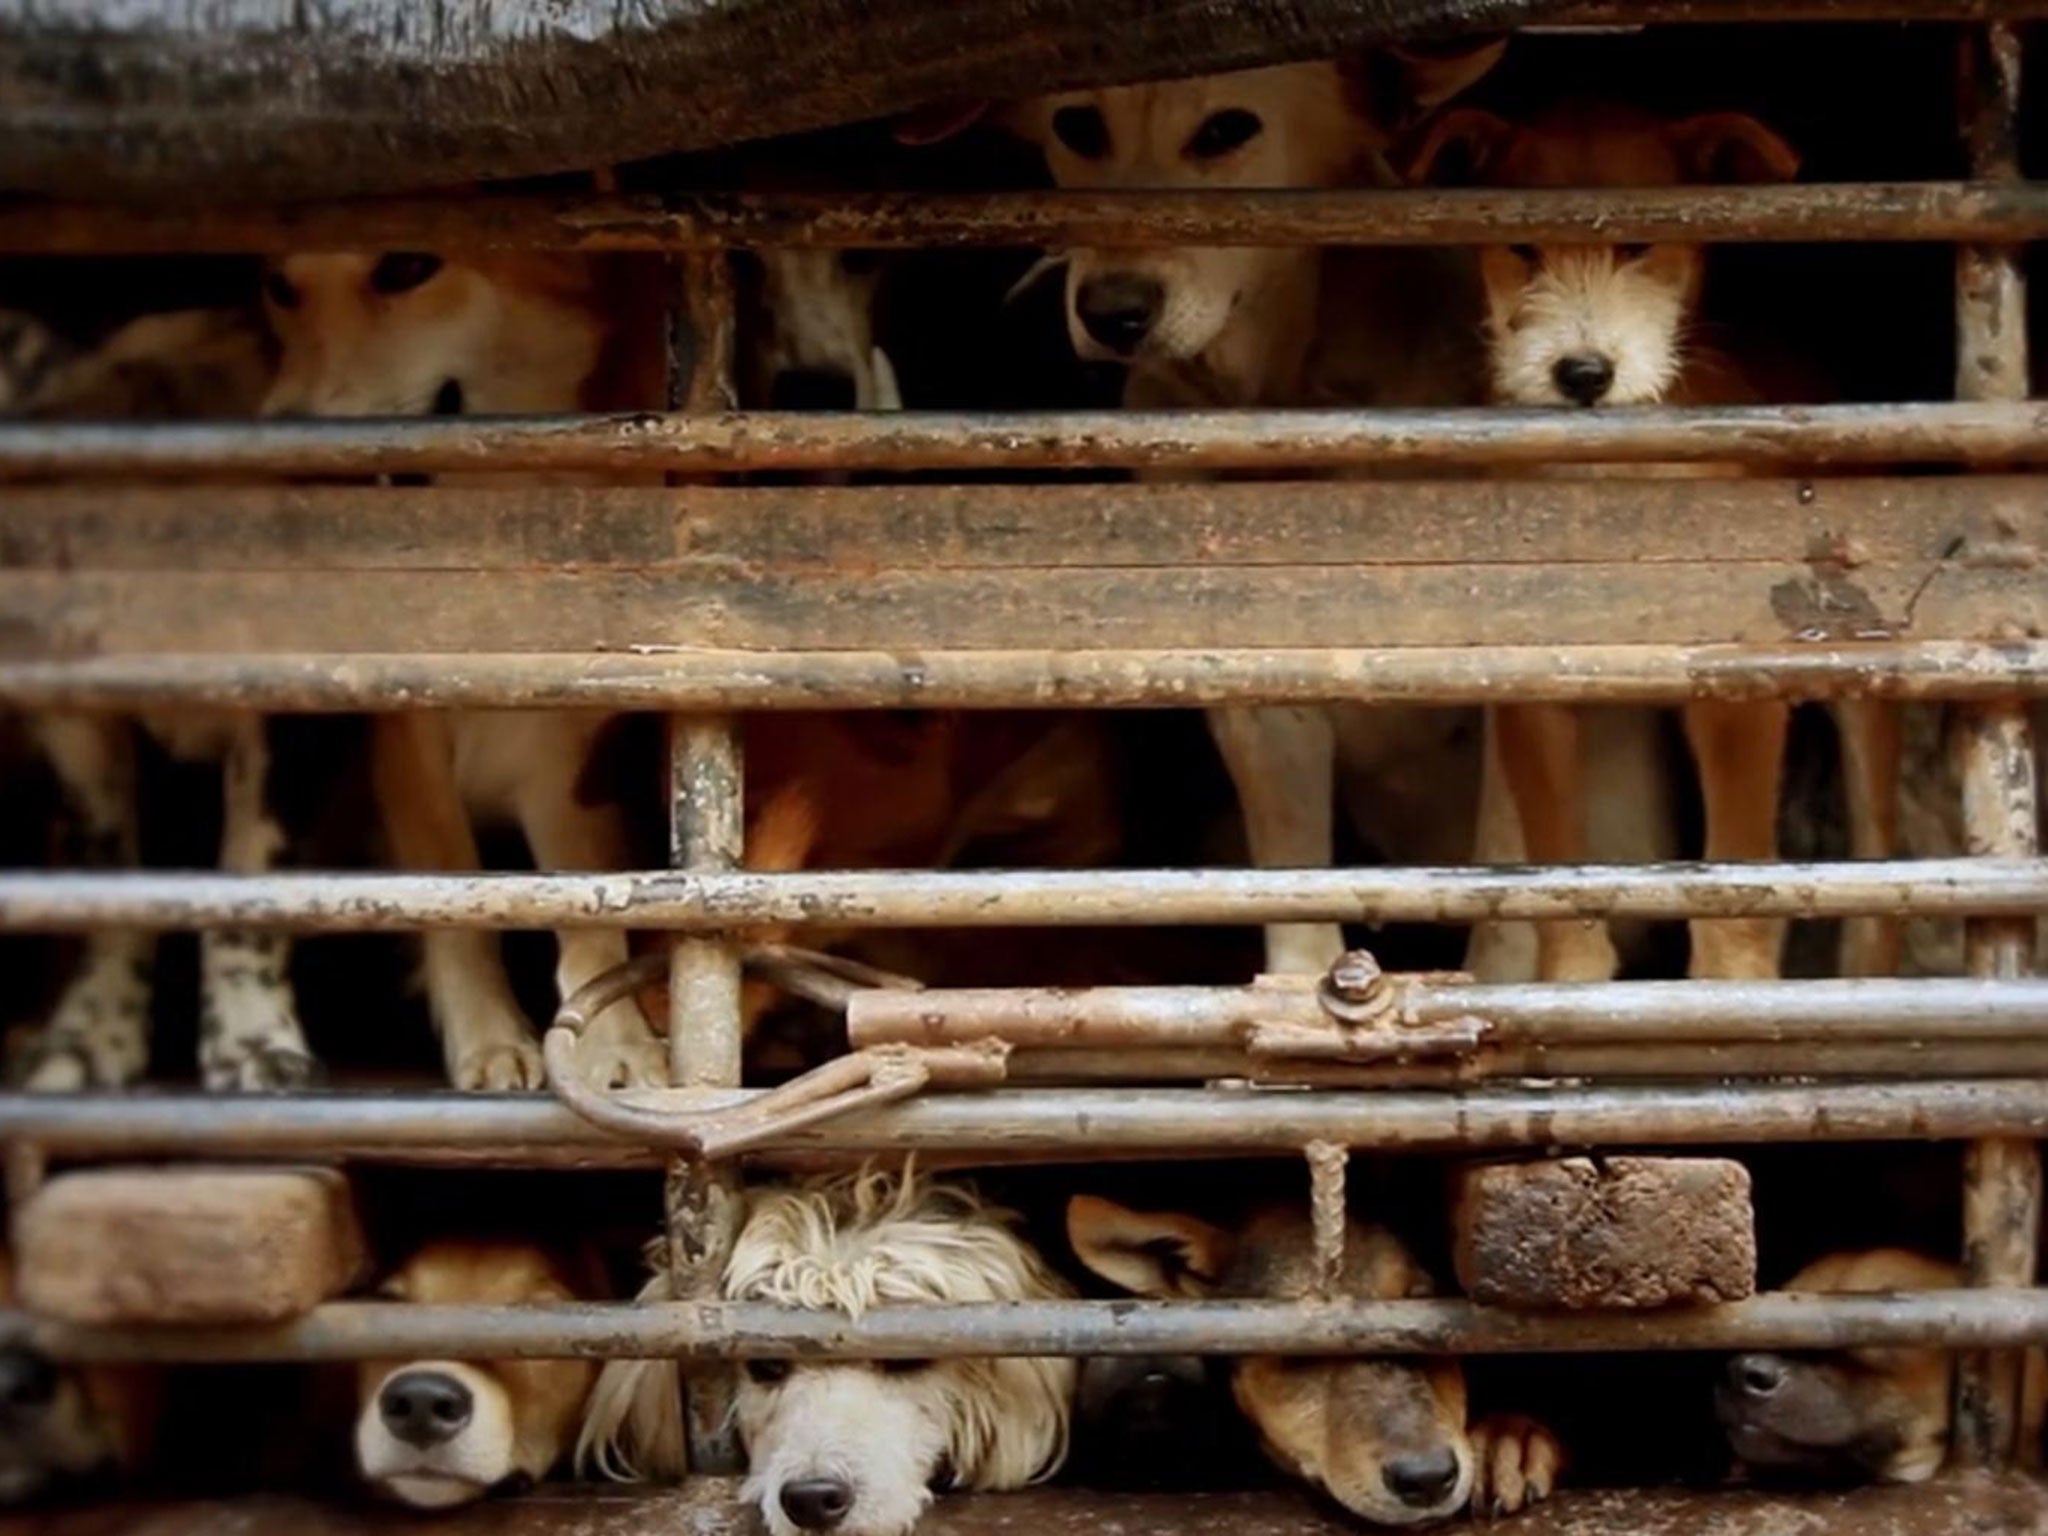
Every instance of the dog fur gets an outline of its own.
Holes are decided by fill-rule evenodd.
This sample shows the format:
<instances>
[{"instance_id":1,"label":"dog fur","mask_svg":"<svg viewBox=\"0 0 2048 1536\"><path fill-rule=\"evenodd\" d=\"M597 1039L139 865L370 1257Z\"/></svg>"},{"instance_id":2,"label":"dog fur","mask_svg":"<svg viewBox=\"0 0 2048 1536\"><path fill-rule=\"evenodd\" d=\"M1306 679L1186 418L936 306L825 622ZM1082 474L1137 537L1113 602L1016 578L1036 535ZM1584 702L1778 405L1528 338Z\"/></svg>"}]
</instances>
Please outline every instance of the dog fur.
<instances>
[{"instance_id":1,"label":"dog fur","mask_svg":"<svg viewBox=\"0 0 2048 1536\"><path fill-rule=\"evenodd\" d=\"M1750 376L1695 335L1705 253L1695 244L1488 246L1480 256L1492 397L1519 406L1745 403L1762 398ZM1671 123L1612 106L1570 103L1519 126L1474 108L1446 112L1420 143L1409 172L1417 180L1530 187L1648 186L1791 179L1799 162L1792 149L1755 119L1737 113L1711 113ZM1776 826L1789 708L1784 702L1701 701L1682 712L1706 807L1706 858L1768 860L1777 854ZM1590 848L1582 711L1553 705L1516 705L1490 712L1490 748L1519 821L1527 856L1545 864L1582 861ZM1836 708L1851 806L1852 854L1881 857L1896 846L1898 751L1896 712L1876 702L1848 701ZM1737 918L1693 921L1691 975L1713 977L1777 976L1785 925L1778 919ZM1617 956L1604 923L1571 921L1538 925L1536 971L1543 979L1601 980L1616 974ZM1897 964L1897 924L1865 919L1846 925L1844 969L1850 974L1888 974ZM1556 473L1728 475L1739 468L1706 465L1552 471Z\"/></svg>"},{"instance_id":2,"label":"dog fur","mask_svg":"<svg viewBox=\"0 0 2048 1536\"><path fill-rule=\"evenodd\" d=\"M1953 1352L1933 1347L1896 1346L1863 1348L1809 1355L1755 1353L1733 1356L1716 1391L1716 1410L1739 1463L1757 1473L1905 1483L1927 1481L1939 1471L1947 1449L1953 1391ZM1799 1271L1783 1288L1786 1292L1831 1294L1953 1288L1961 1283L1957 1266L1896 1247L1831 1254Z\"/></svg>"},{"instance_id":3,"label":"dog fur","mask_svg":"<svg viewBox=\"0 0 2048 1536\"><path fill-rule=\"evenodd\" d=\"M1251 1356L1233 1362L1233 1390L1275 1464L1329 1494L1354 1513L1377 1524L1408 1525L1450 1516L1467 1507L1490 1514L1509 1514L1550 1495L1562 1465L1562 1449L1548 1431L1526 1418L1504 1417L1469 1423L1464 1374L1456 1359L1302 1358ZM1140 1213L1085 1194L1068 1202L1067 1227L1074 1251L1093 1272L1128 1291L1147 1297L1303 1299L1315 1293L1314 1243L1309 1215L1295 1207L1267 1207L1234 1232L1181 1213ZM1391 1231L1352 1220L1348 1229L1342 1290L1350 1298L1378 1300L1435 1295L1435 1285Z\"/></svg>"},{"instance_id":4,"label":"dog fur","mask_svg":"<svg viewBox=\"0 0 2048 1536\"><path fill-rule=\"evenodd\" d=\"M852 1536L902 1536L916 1524L939 1486L986 1491L1018 1488L1052 1474L1066 1455L1075 1362L1058 1358L958 1359L931 1361L748 1361L738 1389L736 1422L750 1461L744 1496L757 1503L772 1536L830 1527ZM854 1316L889 1305L1038 1300L1070 1294L1002 1213L965 1187L870 1168L858 1173L754 1192L722 1280L725 1299L835 1310ZM676 1361L618 1361L606 1367L578 1446L578 1463L617 1479L676 1478L687 1469ZM647 1298L668 1295L665 1246L654 1246ZM829 1484L831 1518L800 1500Z\"/></svg>"},{"instance_id":5,"label":"dog fur","mask_svg":"<svg viewBox=\"0 0 2048 1536\"><path fill-rule=\"evenodd\" d=\"M474 1362L431 1360L366 1362L359 1367L354 1447L358 1474L376 1492L420 1509L443 1509L472 1501L510 1483L539 1481L567 1455L599 1368L589 1360L557 1359ZM538 1305L586 1298L594 1289L568 1261L522 1242L451 1240L432 1243L416 1252L381 1289L387 1298L418 1304Z\"/></svg>"}]
</instances>

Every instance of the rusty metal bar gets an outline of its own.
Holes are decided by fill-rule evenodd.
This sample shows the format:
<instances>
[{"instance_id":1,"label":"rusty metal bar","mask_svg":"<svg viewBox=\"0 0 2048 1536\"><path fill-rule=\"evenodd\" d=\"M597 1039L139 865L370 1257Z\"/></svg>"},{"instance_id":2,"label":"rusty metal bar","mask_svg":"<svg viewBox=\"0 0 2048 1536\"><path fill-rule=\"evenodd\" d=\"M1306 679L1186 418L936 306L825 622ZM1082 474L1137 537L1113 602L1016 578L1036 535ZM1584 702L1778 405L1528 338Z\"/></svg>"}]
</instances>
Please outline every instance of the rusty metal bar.
<instances>
[{"instance_id":1,"label":"rusty metal bar","mask_svg":"<svg viewBox=\"0 0 2048 1536\"><path fill-rule=\"evenodd\" d=\"M1727 462L1786 467L2048 460L2048 404L2009 402L1625 409L1572 413L1536 409L1089 411L1030 413L746 413L479 418L381 418L137 424L0 422L0 478L243 475L335 476L521 470L590 473L872 470L1146 469L1197 472L1244 467L1276 472L1359 467L1533 467L1565 462Z\"/></svg>"},{"instance_id":2,"label":"rusty metal bar","mask_svg":"<svg viewBox=\"0 0 2048 1536\"><path fill-rule=\"evenodd\" d=\"M1679 646L1452 647L1055 651L783 652L712 650L639 654L405 655L133 655L38 661L0 659L0 698L22 707L138 709L199 702L270 711L344 711L436 707L591 707L617 710L1189 706L1242 701L1479 704L1504 699L1583 703L1675 703L1696 697L1839 696L1964 699L2048 693L2048 641L1883 643L1781 647Z\"/></svg>"},{"instance_id":3,"label":"rusty metal bar","mask_svg":"<svg viewBox=\"0 0 2048 1536\"><path fill-rule=\"evenodd\" d=\"M1388 1152L1449 1152L1549 1146L1748 1144L1789 1141L1961 1140L1986 1136L2031 1136L2048 1122L2048 1077L2027 1080L1941 1081L1828 1085L1771 1084L1509 1087L1456 1092L1194 1091L1174 1088L1016 1089L932 1097L791 1133L766 1150L778 1157L854 1159L883 1154L1066 1160L1091 1155L1298 1156L1313 1141ZM660 1157L592 1127L544 1096L304 1094L276 1098L188 1094L15 1094L0 1094L0 1140L34 1140L55 1162L164 1157L308 1157L401 1163L485 1163L503 1166L658 1167ZM701 1096L704 1107L747 1103L755 1092L715 1090Z\"/></svg>"},{"instance_id":4,"label":"rusty metal bar","mask_svg":"<svg viewBox=\"0 0 2048 1536\"><path fill-rule=\"evenodd\" d=\"M502 1307L336 1302L290 1324L240 1329L198 1327L106 1329L36 1319L19 1311L0 1312L0 1344L25 1343L62 1360L228 1361L387 1358L670 1357L693 1361L762 1357L924 1358L989 1355L1268 1354L1310 1355L1742 1350L1921 1344L2008 1346L2048 1340L2048 1290L1949 1290L1897 1295L1765 1295L1723 1306L1642 1311L1529 1313L1450 1299L1395 1300L1063 1301L876 1307L859 1316L748 1303L584 1303Z\"/></svg>"},{"instance_id":5,"label":"rusty metal bar","mask_svg":"<svg viewBox=\"0 0 2048 1536\"><path fill-rule=\"evenodd\" d=\"M2048 980L2016 978L1996 980L1867 978L1759 982L1738 980L1498 984L1404 981L1396 1029L1474 1017L1485 1022L1487 1043L1565 1045L1820 1042L2036 1042L2048 1047ZM848 1008L849 1039L856 1047L891 1043L937 1045L1000 1038L1020 1048L1259 1048L1262 1030L1332 1028L1311 986L1264 983L1248 987L1158 986L1075 988L873 990L854 993Z\"/></svg>"},{"instance_id":6,"label":"rusty metal bar","mask_svg":"<svg viewBox=\"0 0 2048 1536\"><path fill-rule=\"evenodd\" d=\"M1227 924L1281 921L1444 922L1551 919L1596 913L1654 920L1704 915L1849 916L1879 913L2028 915L2048 909L2048 859L1959 859L1825 863L1356 868L1335 870L689 871L462 875L287 872L258 879L211 873L0 872L0 931L83 931L106 926L306 928L330 932L406 931L423 927L525 928L604 927L708 932L760 925L853 927L1058 926L1113 924Z\"/></svg>"},{"instance_id":7,"label":"rusty metal bar","mask_svg":"<svg viewBox=\"0 0 2048 1536\"><path fill-rule=\"evenodd\" d=\"M1956 254L1956 393L1966 402L2020 402L2030 394L2026 285L2021 248L2009 243L1960 245ZM1964 1278L1975 1287L2033 1284L2042 1224L2043 1163L2038 1140L2003 1138L1975 1141L1965 1150L1963 1201ZM1967 713L1957 721L1966 847L1984 856L2031 856L2039 851L2035 748L2024 706L2008 699ZM2002 22L1966 32L1960 40L1957 100L1973 183L1995 192L2022 184L2019 162L2022 38L2015 26ZM1953 1444L1958 1461L1978 1465L2011 1463L2016 1454L2023 1361L2013 1352L1970 1352L1958 1358ZM2037 920L1985 917L1966 927L1966 961L1972 976L2013 979L2031 971Z\"/></svg>"},{"instance_id":8,"label":"rusty metal bar","mask_svg":"<svg viewBox=\"0 0 2048 1536\"><path fill-rule=\"evenodd\" d=\"M1989 22L2037 19L2048 12L2034 0L1967 0L1931 5L1915 0L1585 0L1545 19L1541 24L1521 30L1538 32L1581 27L1611 28L1679 24L1858 22Z\"/></svg>"},{"instance_id":9,"label":"rusty metal bar","mask_svg":"<svg viewBox=\"0 0 2048 1536\"><path fill-rule=\"evenodd\" d=\"M1479 244L1511 240L1555 243L1633 241L2024 241L2048 236L2048 187L1954 182L1908 182L1769 186L1564 190L1067 189L971 193L808 193L365 200L279 210L249 207L153 208L19 201L0 206L0 252L43 255L119 253L561 249L580 251L709 251L732 247L920 248L954 246L1186 245Z\"/></svg>"}]
</instances>

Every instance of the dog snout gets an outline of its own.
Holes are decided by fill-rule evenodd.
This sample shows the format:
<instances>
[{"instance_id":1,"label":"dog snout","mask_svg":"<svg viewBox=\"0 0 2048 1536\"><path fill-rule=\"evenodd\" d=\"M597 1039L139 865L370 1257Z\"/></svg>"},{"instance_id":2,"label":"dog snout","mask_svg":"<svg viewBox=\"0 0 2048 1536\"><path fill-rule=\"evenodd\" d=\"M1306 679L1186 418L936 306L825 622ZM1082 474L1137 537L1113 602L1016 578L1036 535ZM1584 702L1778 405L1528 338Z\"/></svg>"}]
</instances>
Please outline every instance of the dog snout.
<instances>
[{"instance_id":1,"label":"dog snout","mask_svg":"<svg viewBox=\"0 0 2048 1536\"><path fill-rule=\"evenodd\" d=\"M1747 1398L1759 1400L1771 1398L1784 1387L1788 1375L1785 1362L1774 1356L1765 1354L1749 1354L1735 1357L1728 1366L1728 1383L1736 1392Z\"/></svg>"},{"instance_id":2,"label":"dog snout","mask_svg":"<svg viewBox=\"0 0 2048 1536\"><path fill-rule=\"evenodd\" d=\"M845 1518L853 1505L853 1489L847 1481L832 1477L813 1477L786 1482L780 1490L779 1501L784 1512L795 1525L806 1530L826 1530L838 1526Z\"/></svg>"},{"instance_id":3,"label":"dog snout","mask_svg":"<svg viewBox=\"0 0 2048 1536\"><path fill-rule=\"evenodd\" d=\"M855 409L857 402L857 385L852 375L841 369L807 367L781 369L770 382L769 402L771 409L795 411L842 411Z\"/></svg>"},{"instance_id":4,"label":"dog snout","mask_svg":"<svg viewBox=\"0 0 2048 1536\"><path fill-rule=\"evenodd\" d=\"M1414 1508L1429 1508L1439 1504L1451 1493L1458 1479L1459 1469L1455 1453L1447 1447L1393 1458L1385 1464L1382 1474L1385 1485L1402 1503Z\"/></svg>"},{"instance_id":5,"label":"dog snout","mask_svg":"<svg viewBox=\"0 0 2048 1536\"><path fill-rule=\"evenodd\" d=\"M386 1428L397 1439L422 1450L445 1443L460 1433L470 1420L475 1406L470 1391L460 1381L442 1372L420 1370L401 1373L386 1384L379 1396L379 1414Z\"/></svg>"},{"instance_id":6,"label":"dog snout","mask_svg":"<svg viewBox=\"0 0 2048 1536\"><path fill-rule=\"evenodd\" d=\"M1075 310L1086 332L1098 343L1116 354L1129 355L1136 351L1157 322L1165 300L1165 289L1158 280L1131 273L1109 273L1083 281L1075 297Z\"/></svg>"},{"instance_id":7,"label":"dog snout","mask_svg":"<svg viewBox=\"0 0 2048 1536\"><path fill-rule=\"evenodd\" d=\"M1565 397L1583 406L1593 406L1609 392L1614 380L1614 365L1608 357L1595 353L1566 355L1555 363L1552 372L1555 385Z\"/></svg>"},{"instance_id":8,"label":"dog snout","mask_svg":"<svg viewBox=\"0 0 2048 1536\"><path fill-rule=\"evenodd\" d=\"M57 1377L53 1365L40 1354L28 1350L11 1349L0 1352L0 1411L25 1412L47 1407L55 1398Z\"/></svg>"}]
</instances>

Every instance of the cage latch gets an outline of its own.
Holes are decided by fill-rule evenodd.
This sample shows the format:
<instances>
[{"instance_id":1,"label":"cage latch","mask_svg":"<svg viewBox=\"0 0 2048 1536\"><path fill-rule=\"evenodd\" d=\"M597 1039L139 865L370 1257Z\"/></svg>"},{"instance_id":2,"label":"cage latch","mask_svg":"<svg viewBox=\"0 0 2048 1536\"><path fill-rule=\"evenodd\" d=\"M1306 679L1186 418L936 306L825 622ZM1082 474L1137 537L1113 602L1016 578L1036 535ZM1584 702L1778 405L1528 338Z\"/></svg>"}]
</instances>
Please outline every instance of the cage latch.
<instances>
[{"instance_id":1,"label":"cage latch","mask_svg":"<svg viewBox=\"0 0 2048 1536\"><path fill-rule=\"evenodd\" d=\"M1252 1056L1269 1059L1330 1060L1361 1064L1441 1058L1471 1053L1483 1043L1490 1026L1472 1014L1423 1019L1415 1005L1420 994L1471 981L1469 974L1452 972L1386 973L1368 950L1356 949L1344 953L1315 984L1314 993L1320 1017L1311 1021L1285 1017L1255 1022L1246 1032L1246 1049Z\"/></svg>"}]
</instances>

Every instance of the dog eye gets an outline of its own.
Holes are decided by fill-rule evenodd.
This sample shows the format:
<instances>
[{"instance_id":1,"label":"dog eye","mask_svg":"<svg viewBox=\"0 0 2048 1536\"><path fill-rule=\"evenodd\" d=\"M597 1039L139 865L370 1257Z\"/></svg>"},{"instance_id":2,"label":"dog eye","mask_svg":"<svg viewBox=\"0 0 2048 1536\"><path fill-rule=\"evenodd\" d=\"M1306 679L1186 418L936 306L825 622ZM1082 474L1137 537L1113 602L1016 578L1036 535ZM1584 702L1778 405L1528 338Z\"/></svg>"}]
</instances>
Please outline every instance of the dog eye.
<instances>
[{"instance_id":1,"label":"dog eye","mask_svg":"<svg viewBox=\"0 0 2048 1536\"><path fill-rule=\"evenodd\" d=\"M1619 244L1613 248L1616 259L1621 262L1633 262L1647 255L1652 247L1646 243Z\"/></svg>"},{"instance_id":2,"label":"dog eye","mask_svg":"<svg viewBox=\"0 0 2048 1536\"><path fill-rule=\"evenodd\" d=\"M443 262L439 256L423 253L399 252L382 255L374 266L369 277L369 285L373 291L386 295L397 295L416 289L433 277L442 268Z\"/></svg>"},{"instance_id":3,"label":"dog eye","mask_svg":"<svg viewBox=\"0 0 2048 1536\"><path fill-rule=\"evenodd\" d=\"M299 301L299 294L295 287L281 272L273 270L265 273L263 281L263 290L266 300L279 309L288 310L295 308Z\"/></svg>"},{"instance_id":4,"label":"dog eye","mask_svg":"<svg viewBox=\"0 0 2048 1536\"><path fill-rule=\"evenodd\" d=\"M1528 265L1533 266L1537 264L1540 258L1539 248L1531 244L1516 244L1509 247L1511 253L1519 260Z\"/></svg>"},{"instance_id":5,"label":"dog eye","mask_svg":"<svg viewBox=\"0 0 2048 1536\"><path fill-rule=\"evenodd\" d=\"M787 1379L791 1371L791 1362L779 1359L749 1359L743 1365L749 1379L759 1385L775 1385Z\"/></svg>"},{"instance_id":6,"label":"dog eye","mask_svg":"<svg viewBox=\"0 0 2048 1536\"><path fill-rule=\"evenodd\" d=\"M1054 134L1069 151L1085 159L1098 159L1107 154L1110 146L1108 128L1100 110L1090 106L1072 106L1059 109L1052 115L1052 127Z\"/></svg>"},{"instance_id":7,"label":"dog eye","mask_svg":"<svg viewBox=\"0 0 2048 1536\"><path fill-rule=\"evenodd\" d=\"M1230 108L1211 114L1187 142L1184 153L1195 159L1214 159L1230 153L1248 143L1262 132L1263 122L1254 112L1239 108Z\"/></svg>"},{"instance_id":8,"label":"dog eye","mask_svg":"<svg viewBox=\"0 0 2048 1536\"><path fill-rule=\"evenodd\" d=\"M860 276L871 274L879 270L881 259L880 252L868 250L844 250L839 253L839 263L842 271L850 275Z\"/></svg>"},{"instance_id":9,"label":"dog eye","mask_svg":"<svg viewBox=\"0 0 2048 1536\"><path fill-rule=\"evenodd\" d=\"M889 1375L908 1375L928 1370L935 1362L928 1358L898 1358L886 1359L877 1362L882 1373Z\"/></svg>"}]
</instances>

